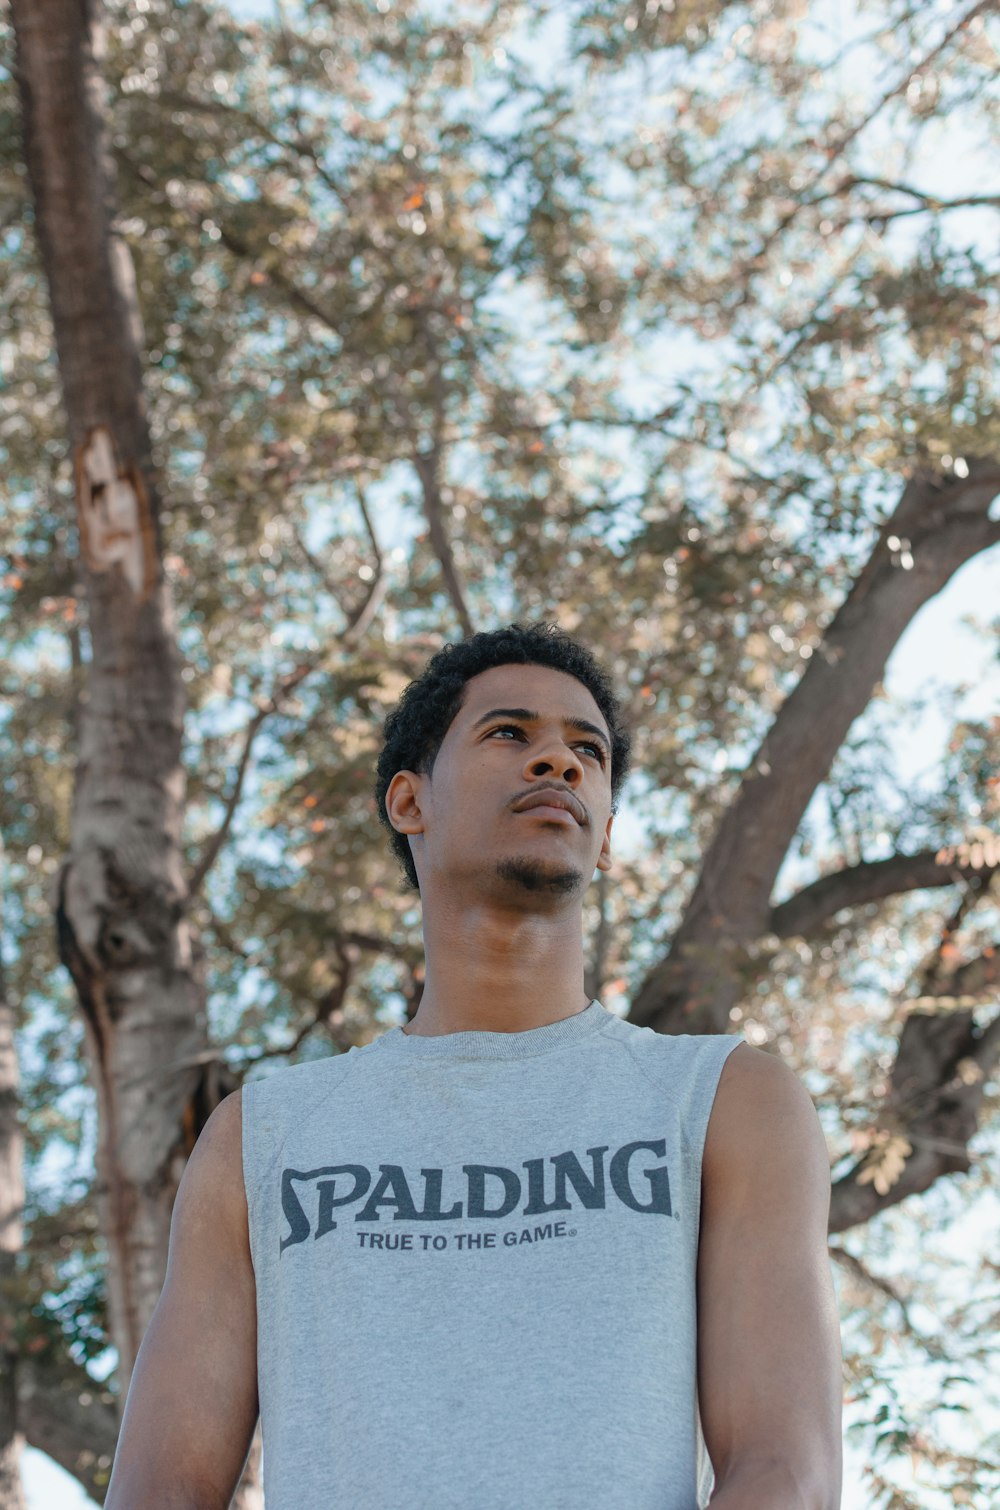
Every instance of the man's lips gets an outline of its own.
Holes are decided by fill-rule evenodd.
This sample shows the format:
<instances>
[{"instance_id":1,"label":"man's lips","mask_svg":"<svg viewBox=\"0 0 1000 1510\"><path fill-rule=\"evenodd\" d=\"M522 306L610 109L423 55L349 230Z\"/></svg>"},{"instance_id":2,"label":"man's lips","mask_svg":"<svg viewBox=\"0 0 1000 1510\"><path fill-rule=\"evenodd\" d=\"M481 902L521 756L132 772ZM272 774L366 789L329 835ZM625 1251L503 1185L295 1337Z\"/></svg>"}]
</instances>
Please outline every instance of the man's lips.
<instances>
[{"instance_id":1,"label":"man's lips","mask_svg":"<svg viewBox=\"0 0 1000 1510\"><path fill-rule=\"evenodd\" d=\"M535 812L539 816L557 820L570 819L582 825L586 820L586 814L578 799L571 793L563 789L549 788L540 788L522 797L513 807L516 812Z\"/></svg>"}]
</instances>

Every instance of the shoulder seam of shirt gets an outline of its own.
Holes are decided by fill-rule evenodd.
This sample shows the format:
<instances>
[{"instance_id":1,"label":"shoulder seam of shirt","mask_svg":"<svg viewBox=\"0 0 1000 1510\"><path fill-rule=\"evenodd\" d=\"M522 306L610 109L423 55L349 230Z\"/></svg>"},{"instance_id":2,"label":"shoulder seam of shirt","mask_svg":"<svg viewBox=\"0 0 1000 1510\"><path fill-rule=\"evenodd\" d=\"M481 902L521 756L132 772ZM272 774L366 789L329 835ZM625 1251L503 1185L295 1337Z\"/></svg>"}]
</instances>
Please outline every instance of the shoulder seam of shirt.
<instances>
[{"instance_id":1,"label":"shoulder seam of shirt","mask_svg":"<svg viewBox=\"0 0 1000 1510\"><path fill-rule=\"evenodd\" d=\"M323 1094L330 1087L325 1087L323 1091L317 1090L316 1094L310 1098L307 1106L296 1119L296 1126L300 1126L302 1122L311 1116ZM283 1155L284 1139L260 1162L266 1167L273 1167L274 1162ZM341 1059L348 1061L351 1056L347 1054L327 1056L324 1060L309 1061L310 1064L326 1064ZM279 1076L282 1071L278 1071L274 1077L264 1077L251 1083L252 1086L264 1086L268 1080ZM352 1071L348 1069L337 1080L335 1090L339 1087ZM262 1113L258 1106L256 1113L258 1120ZM293 1069L302 1066L287 1066L286 1068Z\"/></svg>"},{"instance_id":2,"label":"shoulder seam of shirt","mask_svg":"<svg viewBox=\"0 0 1000 1510\"><path fill-rule=\"evenodd\" d=\"M638 1045L633 1041L617 1039L615 1041L627 1052L636 1066L651 1085L658 1090L662 1090L662 1086L657 1081L637 1053ZM733 1035L728 1034L696 1035L659 1035L657 1037L677 1036L692 1037L708 1037L726 1040L733 1039L733 1047L743 1040ZM688 1143L687 1131L683 1121L680 1129L683 1142Z\"/></svg>"}]
</instances>

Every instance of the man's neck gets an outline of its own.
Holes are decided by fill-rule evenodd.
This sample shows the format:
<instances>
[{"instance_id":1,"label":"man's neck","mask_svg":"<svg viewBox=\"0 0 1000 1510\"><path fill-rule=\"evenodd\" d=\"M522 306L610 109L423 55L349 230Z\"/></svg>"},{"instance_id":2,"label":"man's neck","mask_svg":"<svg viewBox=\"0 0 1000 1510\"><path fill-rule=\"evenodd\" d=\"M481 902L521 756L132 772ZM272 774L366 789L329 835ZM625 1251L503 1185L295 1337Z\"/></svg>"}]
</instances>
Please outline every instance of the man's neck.
<instances>
[{"instance_id":1,"label":"man's neck","mask_svg":"<svg viewBox=\"0 0 1000 1510\"><path fill-rule=\"evenodd\" d=\"M546 911L478 902L467 897L427 898L423 900L425 983L418 1009L406 1030L409 1034L433 1036L466 1031L521 1032L552 1024L585 1009L590 999L585 992L582 920L579 902Z\"/></svg>"}]
</instances>

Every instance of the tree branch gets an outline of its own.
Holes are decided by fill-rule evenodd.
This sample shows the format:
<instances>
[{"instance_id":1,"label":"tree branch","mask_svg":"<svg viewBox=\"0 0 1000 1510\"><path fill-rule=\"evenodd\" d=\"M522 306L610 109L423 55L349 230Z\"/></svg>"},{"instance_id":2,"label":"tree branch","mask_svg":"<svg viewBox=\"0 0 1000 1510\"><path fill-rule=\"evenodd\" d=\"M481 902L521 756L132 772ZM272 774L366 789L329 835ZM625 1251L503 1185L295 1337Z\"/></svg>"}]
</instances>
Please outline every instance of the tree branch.
<instances>
[{"instance_id":1,"label":"tree branch","mask_svg":"<svg viewBox=\"0 0 1000 1510\"><path fill-rule=\"evenodd\" d=\"M338 335L339 330L331 314L327 311L308 293L291 280L274 261L273 250L270 258L256 252L238 235L213 217L213 223L218 230L220 243L241 260L265 263L267 277L271 284L283 292L293 307L317 320L327 329ZM202 218L199 212L197 218L200 225Z\"/></svg>"},{"instance_id":2,"label":"tree branch","mask_svg":"<svg viewBox=\"0 0 1000 1510\"><path fill-rule=\"evenodd\" d=\"M914 1327L905 1298L891 1281L874 1273L858 1258L837 1244L830 1244L828 1250L831 1256L852 1274L870 1288L892 1300L899 1309L905 1333L929 1350L934 1357L934 1348L939 1346L933 1338L927 1339Z\"/></svg>"},{"instance_id":3,"label":"tree branch","mask_svg":"<svg viewBox=\"0 0 1000 1510\"><path fill-rule=\"evenodd\" d=\"M971 998L993 996L1000 985L1000 939L994 944L986 947L976 956L964 962L950 973L936 972L933 978L922 984L921 997L950 998L967 1001Z\"/></svg>"},{"instance_id":4,"label":"tree branch","mask_svg":"<svg viewBox=\"0 0 1000 1510\"><path fill-rule=\"evenodd\" d=\"M384 598L388 583L384 569L383 556L373 524L364 491L360 483L356 483L359 507L362 514L376 560L376 569L369 591L359 608L348 617L348 622L340 637L343 644L354 644L364 636Z\"/></svg>"},{"instance_id":5,"label":"tree branch","mask_svg":"<svg viewBox=\"0 0 1000 1510\"><path fill-rule=\"evenodd\" d=\"M942 851L927 850L911 855L896 855L880 861L865 862L830 873L813 882L771 910L767 930L780 938L814 936L839 910L856 907L902 893L952 885L1000 871L1000 863L987 867L942 861Z\"/></svg>"},{"instance_id":6,"label":"tree branch","mask_svg":"<svg viewBox=\"0 0 1000 1510\"><path fill-rule=\"evenodd\" d=\"M905 92L912 80L925 73L962 30L977 16L994 8L996 0L977 0L976 4L972 6L925 56L880 97L868 112L825 148L826 163L816 171L794 204L779 220L748 260L750 266L758 264L774 244L790 226L805 206L816 201L816 195L811 199L806 197L823 181L833 164L891 101Z\"/></svg>"},{"instance_id":7,"label":"tree branch","mask_svg":"<svg viewBox=\"0 0 1000 1510\"><path fill-rule=\"evenodd\" d=\"M1000 465L974 458L964 480L920 470L907 482L893 515L880 530L870 556L752 760L706 852L698 882L671 945L670 955L649 974L633 1003L630 1020L666 1031L724 1031L744 988L742 974L749 945L769 931L771 892L788 848L816 788L825 778L853 722L868 704L896 644L916 613L944 586L963 563L1000 541L1000 522L990 519L989 508L1000 486ZM900 538L909 542L905 556L900 549Z\"/></svg>"},{"instance_id":8,"label":"tree branch","mask_svg":"<svg viewBox=\"0 0 1000 1510\"><path fill-rule=\"evenodd\" d=\"M84 1370L66 1357L59 1363L59 1377L51 1377L46 1369L36 1368L31 1359L21 1357L18 1374L20 1422L29 1445L44 1453L71 1475L98 1504L103 1504L118 1436L118 1415L113 1396Z\"/></svg>"},{"instance_id":9,"label":"tree branch","mask_svg":"<svg viewBox=\"0 0 1000 1510\"><path fill-rule=\"evenodd\" d=\"M429 451L415 454L413 464L421 483L425 516L428 523L432 546L440 564L446 587L466 639L471 638L475 631L444 520L444 507L441 495L438 471L440 452L438 445L434 444Z\"/></svg>"},{"instance_id":10,"label":"tree branch","mask_svg":"<svg viewBox=\"0 0 1000 1510\"><path fill-rule=\"evenodd\" d=\"M337 603L347 622L337 639L343 644L353 644L363 637L383 600L388 584L384 569L383 555L373 525L363 489L356 483L359 505L376 561L375 574L363 601L356 609L349 611L343 604L340 591L323 562L309 547L297 530L294 536L297 548L321 581L324 588Z\"/></svg>"},{"instance_id":11,"label":"tree branch","mask_svg":"<svg viewBox=\"0 0 1000 1510\"><path fill-rule=\"evenodd\" d=\"M228 836L241 796L254 741L265 720L279 709L280 703L321 664L317 659L300 664L276 686L265 703L261 704L245 730L243 746L234 782L220 826L207 842L192 872L188 888L188 898L197 893L218 856ZM376 558L375 574L363 602L348 617L348 622L337 638L338 644L348 647L356 643L366 632L385 595L387 584L382 554L363 493L359 487L359 503ZM326 581L325 572L300 539L300 548Z\"/></svg>"},{"instance_id":12,"label":"tree branch","mask_svg":"<svg viewBox=\"0 0 1000 1510\"><path fill-rule=\"evenodd\" d=\"M265 702L260 705L244 731L243 747L237 767L235 779L220 826L207 842L190 876L187 893L189 899L197 893L218 856L228 836L236 809L240 801L254 741L265 720L279 709L281 701L295 689L315 667L315 663L310 661L301 664L278 684Z\"/></svg>"},{"instance_id":13,"label":"tree branch","mask_svg":"<svg viewBox=\"0 0 1000 1510\"><path fill-rule=\"evenodd\" d=\"M977 16L995 8L995 0L979 0L949 29L935 46L913 67L907 70L890 89L886 91L867 113L826 150L831 160L842 155L847 148L887 105L906 91L911 81L926 72L967 25Z\"/></svg>"},{"instance_id":14,"label":"tree branch","mask_svg":"<svg viewBox=\"0 0 1000 1510\"><path fill-rule=\"evenodd\" d=\"M977 1029L970 1009L948 1009L933 1011L911 1010L902 1028L888 1096L879 1122L909 1146L900 1174L880 1191L875 1180L862 1183L859 1177L871 1161L868 1155L833 1185L829 1229L832 1234L867 1221L881 1211L927 1189L945 1174L968 1172L972 1162L967 1146L976 1130L986 1085L1000 1060L1000 1015L983 1030Z\"/></svg>"},{"instance_id":15,"label":"tree branch","mask_svg":"<svg viewBox=\"0 0 1000 1510\"><path fill-rule=\"evenodd\" d=\"M953 967L949 970L948 959L957 957L958 952L953 942L954 936L969 914L988 893L996 873L992 868L981 875L976 875L963 885L960 896L948 917L940 928L938 940L917 971L917 996L952 994L947 983L956 973Z\"/></svg>"},{"instance_id":16,"label":"tree branch","mask_svg":"<svg viewBox=\"0 0 1000 1510\"><path fill-rule=\"evenodd\" d=\"M171 110L189 110L197 113L225 117L232 117L248 126L267 142L287 153L293 153L308 160L322 182L337 198L347 211L351 208L341 185L332 178L322 163L316 147L302 134L290 142L279 135L245 107L235 106L217 97L200 99L182 91L160 89L157 99Z\"/></svg>"},{"instance_id":17,"label":"tree branch","mask_svg":"<svg viewBox=\"0 0 1000 1510\"><path fill-rule=\"evenodd\" d=\"M325 1025L339 1052L345 1052L356 1045L355 1037L344 1030L343 1013L343 1002L350 984L356 959L356 952L350 950L342 939L336 938L332 941L338 957L338 968L333 986L312 1003L312 1013L300 1026L289 1043L279 1047L271 1047L251 1056L251 1062L270 1057L284 1057L295 1051L314 1028Z\"/></svg>"},{"instance_id":18,"label":"tree branch","mask_svg":"<svg viewBox=\"0 0 1000 1510\"><path fill-rule=\"evenodd\" d=\"M961 208L976 207L1000 208L1000 195L972 194L953 199L944 199L911 186L871 176L851 175L827 193L817 197L812 203L820 203L832 198L841 198L854 187L869 186L883 189L887 192L905 195L918 201L916 205L892 209L869 206L855 214L844 214L834 223L840 226L861 219L868 221L883 221L919 213L941 213Z\"/></svg>"},{"instance_id":19,"label":"tree branch","mask_svg":"<svg viewBox=\"0 0 1000 1510\"><path fill-rule=\"evenodd\" d=\"M219 233L219 240L233 255L244 261L265 264L268 280L285 294L293 307L310 316L336 335L340 333L331 314L322 308L311 295L292 281L275 261L273 247L266 252L257 252L239 235L212 217L212 221ZM119 145L115 149L115 159L135 177L147 186L162 192L162 184L153 171L144 164L135 161L127 150ZM203 209L184 202L173 206L186 213L192 225L200 230L206 218Z\"/></svg>"}]
</instances>

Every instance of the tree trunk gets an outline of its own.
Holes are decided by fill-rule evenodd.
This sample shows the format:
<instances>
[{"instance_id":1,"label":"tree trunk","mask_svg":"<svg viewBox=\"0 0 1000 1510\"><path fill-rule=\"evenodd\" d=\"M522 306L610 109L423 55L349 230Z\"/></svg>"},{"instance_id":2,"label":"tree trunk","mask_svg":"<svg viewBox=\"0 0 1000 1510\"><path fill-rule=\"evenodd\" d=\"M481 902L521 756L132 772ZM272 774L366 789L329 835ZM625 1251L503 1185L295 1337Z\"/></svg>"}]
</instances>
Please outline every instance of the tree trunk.
<instances>
[{"instance_id":1,"label":"tree trunk","mask_svg":"<svg viewBox=\"0 0 1000 1510\"><path fill-rule=\"evenodd\" d=\"M23 1180L23 1138L19 1124L18 1069L14 1040L14 1014L6 994L2 957L0 952L0 1510L24 1510L25 1504L20 1467L24 1438L18 1407L17 1275L16 1266L22 1240ZM0 839L0 888L3 884L3 845ZM0 889L0 941L2 937L2 893Z\"/></svg>"},{"instance_id":2,"label":"tree trunk","mask_svg":"<svg viewBox=\"0 0 1000 1510\"><path fill-rule=\"evenodd\" d=\"M101 1228L107 1244L110 1327L118 1358L119 1401L123 1404L137 1351L163 1285L172 1207L186 1157L220 1095L219 1079L207 1062L208 1032L197 942L188 921L181 844L185 778L180 761L184 699L170 591L162 570L158 498L142 384L141 329L131 257L113 224L113 193L100 65L105 45L99 0L13 0L19 90L37 235L48 286L72 456L91 653L81 714L70 850L57 882L56 907L60 956L72 974L85 1024L88 1064L98 1103L97 1193ZM243 1510L260 1501L240 1495Z\"/></svg>"}]
</instances>

